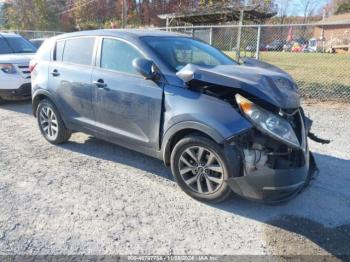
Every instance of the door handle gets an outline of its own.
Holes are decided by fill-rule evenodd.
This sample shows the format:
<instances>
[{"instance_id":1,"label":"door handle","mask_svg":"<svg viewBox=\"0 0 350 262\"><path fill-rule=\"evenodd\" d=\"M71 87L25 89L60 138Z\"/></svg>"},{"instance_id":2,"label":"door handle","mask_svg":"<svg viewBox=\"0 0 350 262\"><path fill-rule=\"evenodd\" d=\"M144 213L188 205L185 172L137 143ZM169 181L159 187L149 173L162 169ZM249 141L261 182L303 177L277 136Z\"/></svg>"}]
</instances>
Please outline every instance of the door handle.
<instances>
[{"instance_id":1,"label":"door handle","mask_svg":"<svg viewBox=\"0 0 350 262\"><path fill-rule=\"evenodd\" d=\"M100 79L96 81L93 81L93 85L94 83L98 88L103 89L107 89L107 84L103 82L105 81L101 79Z\"/></svg>"},{"instance_id":2,"label":"door handle","mask_svg":"<svg viewBox=\"0 0 350 262\"><path fill-rule=\"evenodd\" d=\"M52 76L56 77L60 75L60 72L59 74L58 69L57 71L56 69L52 71L51 74Z\"/></svg>"}]
</instances>

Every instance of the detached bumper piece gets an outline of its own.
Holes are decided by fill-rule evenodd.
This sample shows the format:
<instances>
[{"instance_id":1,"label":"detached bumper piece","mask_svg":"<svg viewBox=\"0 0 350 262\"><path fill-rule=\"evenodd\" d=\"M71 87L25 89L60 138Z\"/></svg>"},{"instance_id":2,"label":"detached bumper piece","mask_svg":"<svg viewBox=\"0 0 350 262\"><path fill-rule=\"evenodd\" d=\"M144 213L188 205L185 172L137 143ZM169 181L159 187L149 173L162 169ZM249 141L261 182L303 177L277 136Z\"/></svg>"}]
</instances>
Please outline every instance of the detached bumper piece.
<instances>
[{"instance_id":1,"label":"detached bumper piece","mask_svg":"<svg viewBox=\"0 0 350 262\"><path fill-rule=\"evenodd\" d=\"M0 89L0 96L5 99L11 100L24 98L30 98L31 96L31 84L29 83L27 83L22 85L17 89Z\"/></svg>"},{"instance_id":2,"label":"detached bumper piece","mask_svg":"<svg viewBox=\"0 0 350 262\"><path fill-rule=\"evenodd\" d=\"M274 169L266 167L261 167L257 170L249 174L244 176L232 178L226 181L234 192L246 198L272 204L287 201L294 197L303 190L318 173L318 169L311 152L309 156L310 161L306 161L311 164L299 168L291 169Z\"/></svg>"}]
</instances>

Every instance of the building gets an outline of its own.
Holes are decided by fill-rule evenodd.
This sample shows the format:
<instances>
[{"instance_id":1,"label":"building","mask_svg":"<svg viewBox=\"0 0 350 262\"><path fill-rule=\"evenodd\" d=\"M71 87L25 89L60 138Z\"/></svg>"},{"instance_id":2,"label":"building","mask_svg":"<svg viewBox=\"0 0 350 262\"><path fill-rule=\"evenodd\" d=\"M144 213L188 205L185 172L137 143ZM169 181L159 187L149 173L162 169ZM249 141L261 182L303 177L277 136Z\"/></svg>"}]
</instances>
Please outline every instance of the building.
<instances>
[{"instance_id":1,"label":"building","mask_svg":"<svg viewBox=\"0 0 350 262\"><path fill-rule=\"evenodd\" d=\"M334 49L334 51L341 49L348 50L350 53L350 13L346 13L344 14L336 15L328 17L321 21L317 23L313 33L313 37L319 42L324 42L326 48Z\"/></svg>"}]
</instances>

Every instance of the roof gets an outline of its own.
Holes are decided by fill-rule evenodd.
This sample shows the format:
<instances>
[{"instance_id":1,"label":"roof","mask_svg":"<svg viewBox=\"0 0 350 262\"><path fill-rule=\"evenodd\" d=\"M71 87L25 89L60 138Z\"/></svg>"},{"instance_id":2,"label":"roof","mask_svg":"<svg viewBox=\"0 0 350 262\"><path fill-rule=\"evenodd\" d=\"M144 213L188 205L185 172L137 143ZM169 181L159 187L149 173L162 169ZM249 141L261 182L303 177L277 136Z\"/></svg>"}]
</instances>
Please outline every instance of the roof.
<instances>
[{"instance_id":1,"label":"roof","mask_svg":"<svg viewBox=\"0 0 350 262\"><path fill-rule=\"evenodd\" d=\"M182 11L177 13L162 14L157 16L161 19L169 19L181 22L189 23L194 24L210 24L226 22L238 21L240 17L240 11L243 10L244 12L244 19L253 21L257 21L273 17L277 14L275 5L271 4L267 6L251 5L243 5L239 3L234 4L225 4L227 5L217 4L209 7L199 7Z\"/></svg>"},{"instance_id":2,"label":"roof","mask_svg":"<svg viewBox=\"0 0 350 262\"><path fill-rule=\"evenodd\" d=\"M69 33L64 34L56 36L57 39L69 37L80 36L97 36L101 35L108 36L112 36L127 37L138 38L146 36L151 36L158 37L165 36L163 37L170 36L181 36L186 37L186 35L170 32L157 30L153 30L147 29L148 30L138 29L100 29L98 30L80 31Z\"/></svg>"},{"instance_id":3,"label":"roof","mask_svg":"<svg viewBox=\"0 0 350 262\"><path fill-rule=\"evenodd\" d=\"M317 22L317 24L349 24L350 27L350 13L344 13L346 14L335 15L325 18L325 20L320 20L322 21Z\"/></svg>"}]
</instances>

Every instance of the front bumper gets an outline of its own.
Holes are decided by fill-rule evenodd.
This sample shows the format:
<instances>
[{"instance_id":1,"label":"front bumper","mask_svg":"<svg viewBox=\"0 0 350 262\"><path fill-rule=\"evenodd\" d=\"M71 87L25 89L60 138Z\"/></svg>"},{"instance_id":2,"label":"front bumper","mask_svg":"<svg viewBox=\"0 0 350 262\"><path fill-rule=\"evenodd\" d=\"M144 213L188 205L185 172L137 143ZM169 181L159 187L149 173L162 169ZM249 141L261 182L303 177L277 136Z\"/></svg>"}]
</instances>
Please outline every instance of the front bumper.
<instances>
[{"instance_id":1,"label":"front bumper","mask_svg":"<svg viewBox=\"0 0 350 262\"><path fill-rule=\"evenodd\" d=\"M7 100L19 99L23 98L23 99L32 97L31 96L31 83L24 83L16 89L0 89L0 97Z\"/></svg>"},{"instance_id":2,"label":"front bumper","mask_svg":"<svg viewBox=\"0 0 350 262\"><path fill-rule=\"evenodd\" d=\"M260 168L255 172L245 176L237 177L233 177L227 180L228 184L234 192L246 198L267 203L277 203L286 201L294 197L305 188L318 172L318 169L312 154L308 152L306 164L303 167L291 169L273 169L266 167Z\"/></svg>"}]
</instances>

